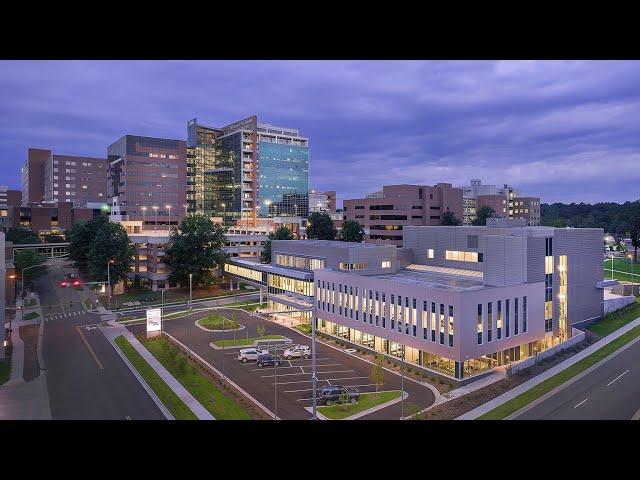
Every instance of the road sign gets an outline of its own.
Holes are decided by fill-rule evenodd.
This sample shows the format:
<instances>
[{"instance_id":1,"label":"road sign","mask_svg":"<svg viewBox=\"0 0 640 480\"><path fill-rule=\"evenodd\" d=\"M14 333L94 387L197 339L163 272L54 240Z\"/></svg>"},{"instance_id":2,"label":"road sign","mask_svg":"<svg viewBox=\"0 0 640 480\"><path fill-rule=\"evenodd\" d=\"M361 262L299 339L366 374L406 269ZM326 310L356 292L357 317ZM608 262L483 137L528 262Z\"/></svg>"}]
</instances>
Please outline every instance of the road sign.
<instances>
[{"instance_id":1,"label":"road sign","mask_svg":"<svg viewBox=\"0 0 640 480\"><path fill-rule=\"evenodd\" d=\"M154 309L146 309L147 329L147 336L153 336L158 335L161 330L161 309L158 308Z\"/></svg>"}]
</instances>

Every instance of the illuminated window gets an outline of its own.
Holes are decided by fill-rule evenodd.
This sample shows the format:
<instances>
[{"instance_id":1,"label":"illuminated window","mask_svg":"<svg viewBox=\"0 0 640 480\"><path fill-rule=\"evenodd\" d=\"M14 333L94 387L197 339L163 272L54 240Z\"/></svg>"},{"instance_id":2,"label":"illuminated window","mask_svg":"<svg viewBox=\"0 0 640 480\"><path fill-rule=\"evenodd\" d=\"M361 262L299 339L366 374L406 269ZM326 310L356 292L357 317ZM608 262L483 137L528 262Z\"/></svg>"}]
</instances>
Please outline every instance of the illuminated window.
<instances>
[{"instance_id":1,"label":"illuminated window","mask_svg":"<svg viewBox=\"0 0 640 480\"><path fill-rule=\"evenodd\" d=\"M433 259L434 257L434 249L428 249L427 254L427 258L429 259Z\"/></svg>"},{"instance_id":2,"label":"illuminated window","mask_svg":"<svg viewBox=\"0 0 640 480\"><path fill-rule=\"evenodd\" d=\"M381 268L391 268L391 261L382 261L381 264Z\"/></svg>"},{"instance_id":3,"label":"illuminated window","mask_svg":"<svg viewBox=\"0 0 640 480\"><path fill-rule=\"evenodd\" d=\"M472 263L482 262L482 258L481 253L479 257L478 252L471 252L457 251L445 250L445 259L448 260L457 261L474 262Z\"/></svg>"}]
</instances>

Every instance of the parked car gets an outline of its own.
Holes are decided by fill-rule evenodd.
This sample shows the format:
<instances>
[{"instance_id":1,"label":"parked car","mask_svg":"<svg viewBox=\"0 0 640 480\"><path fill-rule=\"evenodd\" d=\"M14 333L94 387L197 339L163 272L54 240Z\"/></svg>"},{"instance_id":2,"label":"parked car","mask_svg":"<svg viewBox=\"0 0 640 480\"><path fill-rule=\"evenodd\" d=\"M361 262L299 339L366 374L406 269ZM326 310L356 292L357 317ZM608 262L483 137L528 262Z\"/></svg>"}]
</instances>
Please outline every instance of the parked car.
<instances>
[{"instance_id":1,"label":"parked car","mask_svg":"<svg viewBox=\"0 0 640 480\"><path fill-rule=\"evenodd\" d=\"M301 357L306 359L311 357L311 351L309 347L304 345L295 345L286 349L283 354L284 358L288 360L295 357L296 358Z\"/></svg>"},{"instance_id":2,"label":"parked car","mask_svg":"<svg viewBox=\"0 0 640 480\"><path fill-rule=\"evenodd\" d=\"M256 361L259 355L265 353L265 351L254 348L244 348L239 351L237 359L245 364L247 361Z\"/></svg>"},{"instance_id":3,"label":"parked car","mask_svg":"<svg viewBox=\"0 0 640 480\"><path fill-rule=\"evenodd\" d=\"M267 367L271 367L282 364L280 358L268 353L263 353L257 356L257 366L261 368L266 366Z\"/></svg>"},{"instance_id":4,"label":"parked car","mask_svg":"<svg viewBox=\"0 0 640 480\"><path fill-rule=\"evenodd\" d=\"M345 401L345 400L350 403L356 403L361 395L358 390L354 388L349 388L342 386L328 386L321 388L318 394L318 400L319 404L328 406Z\"/></svg>"}]
</instances>

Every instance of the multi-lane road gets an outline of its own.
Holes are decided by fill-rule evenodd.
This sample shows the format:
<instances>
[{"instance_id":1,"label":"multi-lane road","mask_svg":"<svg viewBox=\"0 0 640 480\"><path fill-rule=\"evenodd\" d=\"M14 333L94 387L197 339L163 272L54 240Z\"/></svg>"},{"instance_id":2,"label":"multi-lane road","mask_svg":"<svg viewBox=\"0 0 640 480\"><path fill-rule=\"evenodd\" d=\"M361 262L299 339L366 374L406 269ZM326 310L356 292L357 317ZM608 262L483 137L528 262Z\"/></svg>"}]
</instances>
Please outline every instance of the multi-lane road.
<instances>
[{"instance_id":1,"label":"multi-lane road","mask_svg":"<svg viewBox=\"0 0 640 480\"><path fill-rule=\"evenodd\" d=\"M37 287L45 319L43 353L52 419L164 419L161 412L104 336L95 326L100 320L99 315L88 313L83 310L80 292L73 288L59 286L64 278L62 264L58 261L54 266L50 266L47 274L37 280Z\"/></svg>"},{"instance_id":2,"label":"multi-lane road","mask_svg":"<svg viewBox=\"0 0 640 480\"><path fill-rule=\"evenodd\" d=\"M640 415L640 340L632 344L596 368L515 418L529 420L545 419L552 420L560 419L565 420L622 420L637 419Z\"/></svg>"}]
</instances>

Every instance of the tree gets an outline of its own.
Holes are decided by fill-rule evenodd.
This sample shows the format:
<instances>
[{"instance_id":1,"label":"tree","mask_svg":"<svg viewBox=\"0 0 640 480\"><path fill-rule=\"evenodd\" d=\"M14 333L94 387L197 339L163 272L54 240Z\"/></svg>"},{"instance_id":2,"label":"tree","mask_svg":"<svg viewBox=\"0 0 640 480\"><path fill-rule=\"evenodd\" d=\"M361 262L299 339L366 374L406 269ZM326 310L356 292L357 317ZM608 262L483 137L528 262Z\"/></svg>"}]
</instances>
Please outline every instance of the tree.
<instances>
[{"instance_id":1,"label":"tree","mask_svg":"<svg viewBox=\"0 0 640 480\"><path fill-rule=\"evenodd\" d=\"M362 225L358 222L354 220L347 220L343 222L341 230L341 241L361 243L364 239L364 229Z\"/></svg>"},{"instance_id":2,"label":"tree","mask_svg":"<svg viewBox=\"0 0 640 480\"><path fill-rule=\"evenodd\" d=\"M8 229L5 236L5 242L12 242L15 244L32 244L41 243L40 237L34 233L30 230L25 228L12 228L14 227Z\"/></svg>"},{"instance_id":3,"label":"tree","mask_svg":"<svg viewBox=\"0 0 640 480\"><path fill-rule=\"evenodd\" d=\"M266 330L266 328L264 324L258 324L256 328L258 336L258 338L260 338L264 337Z\"/></svg>"},{"instance_id":4,"label":"tree","mask_svg":"<svg viewBox=\"0 0 640 480\"><path fill-rule=\"evenodd\" d=\"M192 281L195 286L212 284L214 280L212 269L223 265L228 256L223 249L226 242L225 230L221 225L215 224L207 217L203 215L193 215L185 218L177 229L171 231L169 247L166 249L165 262L171 270L168 281L188 285L190 273L193 275Z\"/></svg>"},{"instance_id":5,"label":"tree","mask_svg":"<svg viewBox=\"0 0 640 480\"><path fill-rule=\"evenodd\" d=\"M107 222L98 231L88 253L87 272L92 281L105 281L109 276L111 285L115 285L121 280L125 279L127 273L131 271L131 266L135 252L125 228L119 223Z\"/></svg>"},{"instance_id":6,"label":"tree","mask_svg":"<svg viewBox=\"0 0 640 480\"><path fill-rule=\"evenodd\" d=\"M15 254L14 261L15 270L21 274L24 269L36 266L37 265L42 265L46 259L42 254L34 250L22 250ZM24 275L31 279L38 277L46 270L45 265L39 268L31 268L28 272L24 271Z\"/></svg>"},{"instance_id":7,"label":"tree","mask_svg":"<svg viewBox=\"0 0 640 480\"><path fill-rule=\"evenodd\" d=\"M337 234L337 230L330 217L326 212L312 212L308 219L306 231L307 238L311 239L328 240L335 240Z\"/></svg>"},{"instance_id":8,"label":"tree","mask_svg":"<svg viewBox=\"0 0 640 480\"><path fill-rule=\"evenodd\" d=\"M461 224L461 221L456 217L454 213L450 211L446 211L442 216L441 224L447 226L457 226Z\"/></svg>"},{"instance_id":9,"label":"tree","mask_svg":"<svg viewBox=\"0 0 640 480\"><path fill-rule=\"evenodd\" d=\"M485 226L487 218L489 218L496 213L490 206L484 206L477 210L476 214L476 218L472 221L472 225L477 226Z\"/></svg>"},{"instance_id":10,"label":"tree","mask_svg":"<svg viewBox=\"0 0 640 480\"><path fill-rule=\"evenodd\" d=\"M289 228L283 226L278 228L274 233L270 233L261 253L261 261L265 263L271 263L271 240L293 240L293 235Z\"/></svg>"},{"instance_id":11,"label":"tree","mask_svg":"<svg viewBox=\"0 0 640 480\"><path fill-rule=\"evenodd\" d=\"M638 255L638 249L640 246L640 213L636 213L630 220L630 235L631 243L634 248L634 261L637 262L638 258L637 253Z\"/></svg>"},{"instance_id":12,"label":"tree","mask_svg":"<svg viewBox=\"0 0 640 480\"><path fill-rule=\"evenodd\" d=\"M385 359L383 355L377 354L375 358L373 366L371 368L370 379L372 384L375 385L376 391L375 395L378 399L378 393L379 389L384 383L384 369L383 367Z\"/></svg>"},{"instance_id":13,"label":"tree","mask_svg":"<svg viewBox=\"0 0 640 480\"><path fill-rule=\"evenodd\" d=\"M68 238L70 243L69 250L69 257L82 272L87 273L88 271L89 253L96 239L98 232L104 228L110 223L106 216L102 215L89 221L83 222L76 222L68 232Z\"/></svg>"}]
</instances>

